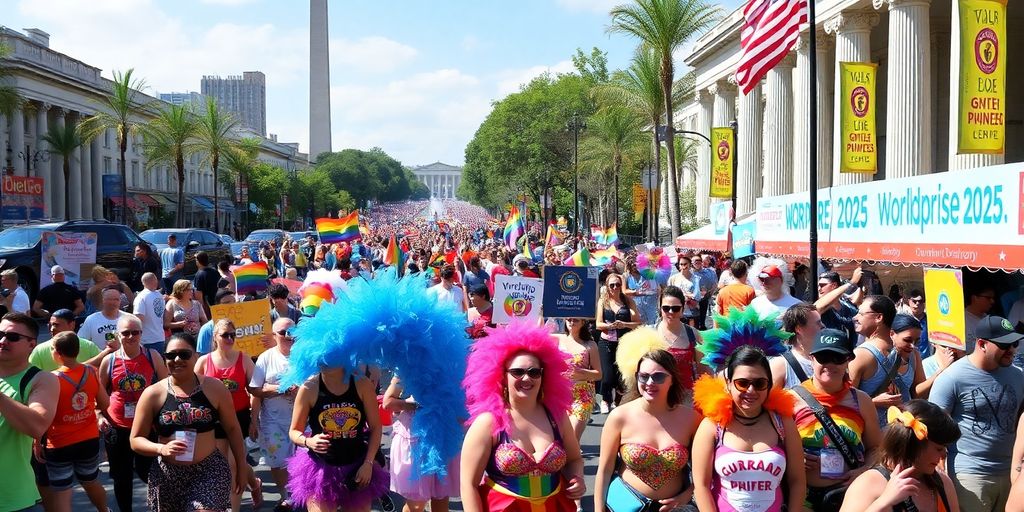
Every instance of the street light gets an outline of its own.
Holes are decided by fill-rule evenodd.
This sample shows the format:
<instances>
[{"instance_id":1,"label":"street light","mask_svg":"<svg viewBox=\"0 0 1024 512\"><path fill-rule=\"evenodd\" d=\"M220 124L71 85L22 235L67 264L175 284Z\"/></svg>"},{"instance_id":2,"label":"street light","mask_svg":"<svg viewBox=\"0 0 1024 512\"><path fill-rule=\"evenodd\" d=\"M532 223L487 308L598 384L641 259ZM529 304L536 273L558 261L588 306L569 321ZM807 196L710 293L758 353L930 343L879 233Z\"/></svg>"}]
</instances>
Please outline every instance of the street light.
<instances>
[{"instance_id":1,"label":"street light","mask_svg":"<svg viewBox=\"0 0 1024 512\"><path fill-rule=\"evenodd\" d=\"M40 162L45 163L49 161L50 157L48 151L39 150L32 152L27 145L24 151L18 153L18 158L26 161L26 175L33 168L33 164L37 164Z\"/></svg>"},{"instance_id":2,"label":"street light","mask_svg":"<svg viewBox=\"0 0 1024 512\"><path fill-rule=\"evenodd\" d=\"M574 177L574 237L578 236L580 219L578 184L578 147L579 131L586 129L586 122L580 119L577 112L573 112L572 116L567 124L567 129L573 131L573 155Z\"/></svg>"}]
</instances>

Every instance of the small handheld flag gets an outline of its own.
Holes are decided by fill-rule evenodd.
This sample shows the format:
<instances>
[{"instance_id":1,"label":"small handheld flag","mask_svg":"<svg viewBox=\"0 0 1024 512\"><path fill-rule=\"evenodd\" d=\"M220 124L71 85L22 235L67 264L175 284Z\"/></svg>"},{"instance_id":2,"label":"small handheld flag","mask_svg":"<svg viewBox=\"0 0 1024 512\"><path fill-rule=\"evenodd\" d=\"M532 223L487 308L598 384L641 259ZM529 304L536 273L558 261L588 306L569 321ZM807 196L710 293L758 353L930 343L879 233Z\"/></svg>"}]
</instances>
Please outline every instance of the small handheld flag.
<instances>
[{"instance_id":1,"label":"small handheld flag","mask_svg":"<svg viewBox=\"0 0 1024 512\"><path fill-rule=\"evenodd\" d=\"M246 295L263 291L267 288L269 272L267 263L261 261L235 267L232 271L235 277L236 283L236 288L235 293L238 295Z\"/></svg>"},{"instance_id":2,"label":"small handheld flag","mask_svg":"<svg viewBox=\"0 0 1024 512\"><path fill-rule=\"evenodd\" d=\"M328 218L322 218L316 219L316 225L321 243L329 244L352 241L360 238L359 221L359 216L358 211L354 211L343 218L336 219Z\"/></svg>"},{"instance_id":3,"label":"small handheld flag","mask_svg":"<svg viewBox=\"0 0 1024 512\"><path fill-rule=\"evenodd\" d=\"M512 205L504 230L503 236L506 246L512 249L516 249L517 242L526 232L525 226L521 215L515 205Z\"/></svg>"}]
</instances>

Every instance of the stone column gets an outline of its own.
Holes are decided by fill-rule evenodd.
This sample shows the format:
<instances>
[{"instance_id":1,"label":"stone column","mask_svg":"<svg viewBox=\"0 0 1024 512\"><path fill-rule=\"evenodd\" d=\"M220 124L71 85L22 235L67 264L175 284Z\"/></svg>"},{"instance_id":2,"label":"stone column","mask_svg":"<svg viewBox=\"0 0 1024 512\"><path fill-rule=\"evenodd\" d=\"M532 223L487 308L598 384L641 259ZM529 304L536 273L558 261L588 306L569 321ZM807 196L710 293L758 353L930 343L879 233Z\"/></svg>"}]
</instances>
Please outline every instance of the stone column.
<instances>
[{"instance_id":1,"label":"stone column","mask_svg":"<svg viewBox=\"0 0 1024 512\"><path fill-rule=\"evenodd\" d=\"M816 39L817 59L817 99L818 131L817 140L818 150L817 175L819 188L831 187L832 183L833 151L833 113L834 103L833 84L834 70L832 60L832 53L834 49L834 39L822 30L818 30Z\"/></svg>"},{"instance_id":2,"label":"stone column","mask_svg":"<svg viewBox=\"0 0 1024 512\"><path fill-rule=\"evenodd\" d=\"M696 213L696 219L708 219L710 202L709 193L709 188L711 157L710 147L705 140L699 137L696 141L698 147L697 154ZM699 107L696 131L710 138L713 119L714 97L710 90L699 90L698 95ZM679 193L684 186L684 180L680 180L680 188ZM677 166L682 165L679 161L679 155L677 155Z\"/></svg>"},{"instance_id":3,"label":"stone column","mask_svg":"<svg viewBox=\"0 0 1024 512\"><path fill-rule=\"evenodd\" d=\"M949 110L949 170L963 170L1000 164L1004 163L1004 155L988 154L957 154L959 115L959 95L960 87L958 82L960 75L960 33L959 4L958 0L951 0L952 9L950 37L949 94L950 105ZM1005 59L1005 50L1000 57ZM1005 48L1005 40L1002 47Z\"/></svg>"},{"instance_id":4,"label":"stone column","mask_svg":"<svg viewBox=\"0 0 1024 512\"><path fill-rule=\"evenodd\" d=\"M793 71L796 57L791 53L768 72L766 90L765 94L767 98L763 130L764 169L763 196L769 197L787 194L792 191L793 147Z\"/></svg>"},{"instance_id":5,"label":"stone column","mask_svg":"<svg viewBox=\"0 0 1024 512\"><path fill-rule=\"evenodd\" d=\"M934 145L932 129L931 105L930 12L930 0L873 0L874 7L879 10L885 3L889 5L889 30L886 129L886 179L893 179L931 173L933 168L931 151Z\"/></svg>"},{"instance_id":6,"label":"stone column","mask_svg":"<svg viewBox=\"0 0 1024 512\"><path fill-rule=\"evenodd\" d=\"M102 176L103 172L102 161L102 148L101 135L93 139L90 144L91 174L92 179L91 184L91 199L93 211L93 218L98 219L104 218L104 207L102 189Z\"/></svg>"},{"instance_id":7,"label":"stone column","mask_svg":"<svg viewBox=\"0 0 1024 512\"><path fill-rule=\"evenodd\" d=\"M840 156L842 147L840 117L841 101L845 101L840 94L840 62L870 62L870 38L871 28L878 24L879 17L876 13L854 12L842 12L826 22L824 26L826 31L835 35L836 50L834 80L834 133L833 154L834 158L833 169L833 185L844 185L872 181L873 175L865 173L840 173Z\"/></svg>"},{"instance_id":8,"label":"stone column","mask_svg":"<svg viewBox=\"0 0 1024 512\"><path fill-rule=\"evenodd\" d=\"M801 33L795 47L796 59L796 66L793 73L794 124L793 153L793 177L792 192L803 192L808 190L811 164L809 160L809 149L812 138L809 121L810 109L810 82L808 69L810 64L809 43L810 33Z\"/></svg>"},{"instance_id":9,"label":"stone column","mask_svg":"<svg viewBox=\"0 0 1024 512\"><path fill-rule=\"evenodd\" d=\"M37 162L33 164L34 176L44 178L44 183L43 187L44 193L44 217L50 218L56 216L54 208L54 195L49 192L52 188L51 169L49 163ZM47 154L48 146L41 138L48 132L48 112L52 105L45 103L40 103L36 105L36 146L32 152L40 151L40 155ZM26 164L31 161L31 155L26 155L28 159Z\"/></svg>"},{"instance_id":10,"label":"stone column","mask_svg":"<svg viewBox=\"0 0 1024 512\"><path fill-rule=\"evenodd\" d=\"M92 196L92 175L93 171L91 154L92 144L87 142L80 147L81 177L81 184L80 188L75 190L76 195L81 205L81 216L86 219L94 219Z\"/></svg>"},{"instance_id":11,"label":"stone column","mask_svg":"<svg viewBox=\"0 0 1024 512\"><path fill-rule=\"evenodd\" d=\"M81 158L82 146L78 146L72 153L70 160L69 189L68 188L70 213L69 214L71 219L82 219L82 214L81 194L82 188L82 172L85 160ZM80 122L80 117L76 116L75 123ZM73 125L72 121L68 121L69 125Z\"/></svg>"},{"instance_id":12,"label":"stone column","mask_svg":"<svg viewBox=\"0 0 1024 512\"><path fill-rule=\"evenodd\" d=\"M65 216L64 202L65 196L65 186L63 171L63 159L61 155L57 154L50 154L51 180L50 194L53 199L53 203L52 210L54 218L62 220ZM54 108L55 114L54 122L57 130L63 130L66 122L65 118L68 111L61 107Z\"/></svg>"},{"instance_id":13,"label":"stone column","mask_svg":"<svg viewBox=\"0 0 1024 512\"><path fill-rule=\"evenodd\" d=\"M738 156L737 183L737 202L735 206L737 216L743 215L755 211L756 199L761 191L762 131L761 85L757 84L748 94L740 96L738 118L737 151Z\"/></svg>"},{"instance_id":14,"label":"stone column","mask_svg":"<svg viewBox=\"0 0 1024 512\"><path fill-rule=\"evenodd\" d=\"M13 112L11 118L10 132L11 154L12 164L14 168L15 175L20 176L26 176L25 160L18 155L25 151L25 117L24 112L21 107L17 107Z\"/></svg>"}]
</instances>

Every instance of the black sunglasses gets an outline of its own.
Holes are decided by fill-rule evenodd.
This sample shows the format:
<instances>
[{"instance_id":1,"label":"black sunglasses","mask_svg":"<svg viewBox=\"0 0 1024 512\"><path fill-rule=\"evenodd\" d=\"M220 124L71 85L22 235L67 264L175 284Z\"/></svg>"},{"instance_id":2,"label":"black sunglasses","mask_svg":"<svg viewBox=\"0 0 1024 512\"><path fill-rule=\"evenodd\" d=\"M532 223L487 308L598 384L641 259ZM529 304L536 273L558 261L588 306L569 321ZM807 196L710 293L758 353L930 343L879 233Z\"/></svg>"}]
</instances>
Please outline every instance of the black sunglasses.
<instances>
[{"instance_id":1,"label":"black sunglasses","mask_svg":"<svg viewBox=\"0 0 1024 512\"><path fill-rule=\"evenodd\" d=\"M850 356L831 351L826 351L811 355L819 364L826 365L840 365L848 363L850 360Z\"/></svg>"},{"instance_id":2,"label":"black sunglasses","mask_svg":"<svg viewBox=\"0 0 1024 512\"><path fill-rule=\"evenodd\" d=\"M680 305L676 305L672 306L668 305L663 305L662 304L661 309L664 313L677 313L681 311L682 310L682 306Z\"/></svg>"},{"instance_id":3,"label":"black sunglasses","mask_svg":"<svg viewBox=\"0 0 1024 512\"><path fill-rule=\"evenodd\" d=\"M19 342L24 339L37 339L33 337L14 332L6 332L0 331L0 338L13 343Z\"/></svg>"},{"instance_id":4,"label":"black sunglasses","mask_svg":"<svg viewBox=\"0 0 1024 512\"><path fill-rule=\"evenodd\" d=\"M607 285L610 288L618 288L622 285L619 283L611 283Z\"/></svg>"},{"instance_id":5,"label":"black sunglasses","mask_svg":"<svg viewBox=\"0 0 1024 512\"><path fill-rule=\"evenodd\" d=\"M1018 348L1020 343L1020 339L1011 343L1003 343L992 341L990 342L995 345L1004 351L1009 350L1012 348Z\"/></svg>"},{"instance_id":6,"label":"black sunglasses","mask_svg":"<svg viewBox=\"0 0 1024 512\"><path fill-rule=\"evenodd\" d=\"M528 376L532 379L538 379L542 377L543 372L543 368L532 367L528 368L511 368L507 369L507 373L518 379L524 376Z\"/></svg>"},{"instance_id":7,"label":"black sunglasses","mask_svg":"<svg viewBox=\"0 0 1024 512\"><path fill-rule=\"evenodd\" d=\"M732 382L736 389L741 392L747 392L752 387L757 391L764 391L769 387L769 379L761 377L763 378L749 379L741 378L733 379Z\"/></svg>"},{"instance_id":8,"label":"black sunglasses","mask_svg":"<svg viewBox=\"0 0 1024 512\"><path fill-rule=\"evenodd\" d=\"M166 361L172 361L176 359L184 361L190 360L193 355L193 351L185 349L180 350L170 351L164 353L163 356Z\"/></svg>"},{"instance_id":9,"label":"black sunglasses","mask_svg":"<svg viewBox=\"0 0 1024 512\"><path fill-rule=\"evenodd\" d=\"M287 330L283 330L281 331L275 331L276 334L288 338L294 338L294 336Z\"/></svg>"},{"instance_id":10,"label":"black sunglasses","mask_svg":"<svg viewBox=\"0 0 1024 512\"><path fill-rule=\"evenodd\" d=\"M233 332L228 332L218 335L224 338L228 338L235 339L237 335Z\"/></svg>"},{"instance_id":11,"label":"black sunglasses","mask_svg":"<svg viewBox=\"0 0 1024 512\"><path fill-rule=\"evenodd\" d=\"M638 383L644 385L655 384L659 385L665 383L670 374L663 372L653 372L651 373L637 372L637 379Z\"/></svg>"},{"instance_id":12,"label":"black sunglasses","mask_svg":"<svg viewBox=\"0 0 1024 512\"><path fill-rule=\"evenodd\" d=\"M142 330L123 330L125 331L121 331L118 333L122 336L120 337L138 336L142 334Z\"/></svg>"}]
</instances>

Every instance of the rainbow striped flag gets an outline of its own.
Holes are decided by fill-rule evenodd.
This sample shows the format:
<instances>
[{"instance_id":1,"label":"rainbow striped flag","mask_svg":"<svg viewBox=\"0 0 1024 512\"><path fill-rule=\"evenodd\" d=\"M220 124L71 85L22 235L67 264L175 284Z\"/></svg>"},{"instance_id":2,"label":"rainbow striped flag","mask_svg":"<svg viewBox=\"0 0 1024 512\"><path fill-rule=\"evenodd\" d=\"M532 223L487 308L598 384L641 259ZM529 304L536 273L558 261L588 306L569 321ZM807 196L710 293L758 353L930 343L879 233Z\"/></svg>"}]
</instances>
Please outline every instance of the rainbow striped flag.
<instances>
[{"instance_id":1,"label":"rainbow striped flag","mask_svg":"<svg viewBox=\"0 0 1024 512\"><path fill-rule=\"evenodd\" d=\"M359 227L359 216L358 211L354 211L343 218L336 219L330 218L320 218L316 219L316 226L320 239L320 243L329 244L347 242L361 238Z\"/></svg>"},{"instance_id":2,"label":"rainbow striped flag","mask_svg":"<svg viewBox=\"0 0 1024 512\"><path fill-rule=\"evenodd\" d=\"M563 262L564 265L569 266L592 266L591 258L591 254L587 248L583 247Z\"/></svg>"},{"instance_id":3,"label":"rainbow striped flag","mask_svg":"<svg viewBox=\"0 0 1024 512\"><path fill-rule=\"evenodd\" d=\"M395 235L392 233L390 237L388 246L383 258L383 262L384 264L396 267L401 267L404 257L403 252L396 240Z\"/></svg>"},{"instance_id":4,"label":"rainbow striped flag","mask_svg":"<svg viewBox=\"0 0 1024 512\"><path fill-rule=\"evenodd\" d=\"M507 247L513 249L517 249L517 242L526 232L524 221L517 207L512 204L506 224L504 228L503 238Z\"/></svg>"},{"instance_id":5,"label":"rainbow striped flag","mask_svg":"<svg viewBox=\"0 0 1024 512\"><path fill-rule=\"evenodd\" d=\"M561 245L564 241L563 237L560 235L553 225L549 225L547 230L547 234L545 243L546 247L553 247L557 245Z\"/></svg>"},{"instance_id":6,"label":"rainbow striped flag","mask_svg":"<svg viewBox=\"0 0 1024 512\"><path fill-rule=\"evenodd\" d=\"M606 249L597 250L590 254L591 258L591 264L597 266L601 266L609 264L616 258L620 258L619 251L613 247L610 247Z\"/></svg>"},{"instance_id":7,"label":"rainbow striped flag","mask_svg":"<svg viewBox=\"0 0 1024 512\"><path fill-rule=\"evenodd\" d=\"M235 293L238 295L247 295L251 293L257 293L265 290L268 285L269 270L267 264L262 261L239 266L232 269L236 282L236 288Z\"/></svg>"},{"instance_id":8,"label":"rainbow striped flag","mask_svg":"<svg viewBox=\"0 0 1024 512\"><path fill-rule=\"evenodd\" d=\"M591 225L591 235L593 240L599 245L610 246L615 244L618 242L617 229L616 223L614 223L606 229L602 229L601 227L595 225Z\"/></svg>"}]
</instances>

